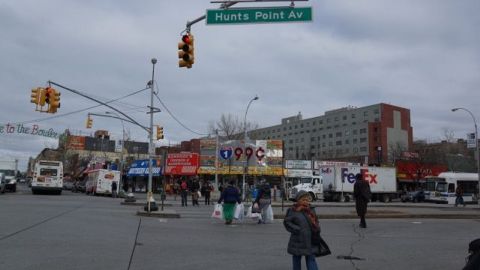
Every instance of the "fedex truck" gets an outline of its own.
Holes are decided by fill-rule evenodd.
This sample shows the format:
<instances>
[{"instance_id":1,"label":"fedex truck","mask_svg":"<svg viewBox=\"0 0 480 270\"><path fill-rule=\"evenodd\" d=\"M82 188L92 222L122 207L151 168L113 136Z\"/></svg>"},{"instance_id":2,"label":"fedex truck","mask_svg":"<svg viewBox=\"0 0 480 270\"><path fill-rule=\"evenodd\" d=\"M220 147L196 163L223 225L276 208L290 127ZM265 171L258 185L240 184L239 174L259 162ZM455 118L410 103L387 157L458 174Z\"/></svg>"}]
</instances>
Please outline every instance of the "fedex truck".
<instances>
[{"instance_id":1,"label":"fedex truck","mask_svg":"<svg viewBox=\"0 0 480 270\"><path fill-rule=\"evenodd\" d=\"M397 192L396 177L396 169L389 167L371 167L354 165L352 166L320 166L319 172L323 180L324 200L327 201L349 201L353 199L353 189L357 174L362 174L364 179L369 182L372 195L372 201L377 201L389 202L398 196Z\"/></svg>"},{"instance_id":2,"label":"fedex truck","mask_svg":"<svg viewBox=\"0 0 480 270\"><path fill-rule=\"evenodd\" d=\"M99 195L112 195L112 183L115 182L117 183L117 195L120 187L120 171L103 169L96 169L88 172L86 184L86 194Z\"/></svg>"}]
</instances>

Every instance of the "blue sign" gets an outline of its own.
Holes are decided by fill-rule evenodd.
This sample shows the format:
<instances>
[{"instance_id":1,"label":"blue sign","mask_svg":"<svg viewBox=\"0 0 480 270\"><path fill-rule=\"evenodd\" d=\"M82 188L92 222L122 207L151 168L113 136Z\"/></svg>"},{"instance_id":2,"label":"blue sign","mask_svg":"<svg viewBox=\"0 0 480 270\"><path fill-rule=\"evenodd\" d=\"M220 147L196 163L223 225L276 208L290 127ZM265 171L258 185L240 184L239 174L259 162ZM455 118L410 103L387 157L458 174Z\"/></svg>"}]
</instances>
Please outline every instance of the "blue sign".
<instances>
[{"instance_id":1,"label":"blue sign","mask_svg":"<svg viewBox=\"0 0 480 270\"><path fill-rule=\"evenodd\" d=\"M233 153L233 150L230 146L229 148L225 148L220 150L220 155L223 159L227 160L231 158Z\"/></svg>"},{"instance_id":2,"label":"blue sign","mask_svg":"<svg viewBox=\"0 0 480 270\"><path fill-rule=\"evenodd\" d=\"M135 160L131 165L129 170L127 174L127 176L148 176L149 170L149 160ZM152 160L152 176L160 176L161 174L161 167L156 167L156 163L155 160Z\"/></svg>"}]
</instances>

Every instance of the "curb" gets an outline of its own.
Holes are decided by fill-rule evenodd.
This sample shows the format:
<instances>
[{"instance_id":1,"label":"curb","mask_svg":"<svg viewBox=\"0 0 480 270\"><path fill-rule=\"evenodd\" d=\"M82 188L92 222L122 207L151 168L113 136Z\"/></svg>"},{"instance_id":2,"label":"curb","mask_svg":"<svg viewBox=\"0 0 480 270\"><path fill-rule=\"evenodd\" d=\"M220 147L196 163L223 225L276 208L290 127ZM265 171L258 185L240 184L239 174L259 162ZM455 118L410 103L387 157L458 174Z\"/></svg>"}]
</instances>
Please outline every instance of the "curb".
<instances>
[{"instance_id":1,"label":"curb","mask_svg":"<svg viewBox=\"0 0 480 270\"><path fill-rule=\"evenodd\" d=\"M368 219L480 219L480 215L468 214L425 214L375 214L371 215L367 214L366 217ZM319 219L356 219L360 218L356 215L344 214L324 214L322 215L317 215ZM284 219L285 215L274 214L274 219Z\"/></svg>"},{"instance_id":2,"label":"curb","mask_svg":"<svg viewBox=\"0 0 480 270\"><path fill-rule=\"evenodd\" d=\"M148 213L149 212L143 211L137 211L136 215L139 216L149 217L166 218L180 218L180 214L177 214L179 213L168 211L170 212L160 211L156 211Z\"/></svg>"},{"instance_id":3,"label":"curb","mask_svg":"<svg viewBox=\"0 0 480 270\"><path fill-rule=\"evenodd\" d=\"M146 202L122 202L119 204L123 205L134 206L145 206L146 204ZM167 203L162 204L165 206L172 206L174 205ZM157 204L159 206L161 206L161 203Z\"/></svg>"}]
</instances>

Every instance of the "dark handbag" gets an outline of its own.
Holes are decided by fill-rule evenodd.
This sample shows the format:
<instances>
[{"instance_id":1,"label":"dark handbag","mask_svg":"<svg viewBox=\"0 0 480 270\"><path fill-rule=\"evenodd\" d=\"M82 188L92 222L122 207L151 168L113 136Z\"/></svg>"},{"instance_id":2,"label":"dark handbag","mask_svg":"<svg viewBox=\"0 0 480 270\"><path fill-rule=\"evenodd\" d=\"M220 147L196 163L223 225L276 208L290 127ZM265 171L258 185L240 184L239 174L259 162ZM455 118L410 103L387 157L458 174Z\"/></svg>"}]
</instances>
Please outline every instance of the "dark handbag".
<instances>
[{"instance_id":1,"label":"dark handbag","mask_svg":"<svg viewBox=\"0 0 480 270\"><path fill-rule=\"evenodd\" d=\"M312 232L312 246L314 246L318 247L318 251L317 251L313 254L317 257L319 257L329 255L331 254L331 252L328 246L325 241L321 238L319 230L318 232Z\"/></svg>"}]
</instances>

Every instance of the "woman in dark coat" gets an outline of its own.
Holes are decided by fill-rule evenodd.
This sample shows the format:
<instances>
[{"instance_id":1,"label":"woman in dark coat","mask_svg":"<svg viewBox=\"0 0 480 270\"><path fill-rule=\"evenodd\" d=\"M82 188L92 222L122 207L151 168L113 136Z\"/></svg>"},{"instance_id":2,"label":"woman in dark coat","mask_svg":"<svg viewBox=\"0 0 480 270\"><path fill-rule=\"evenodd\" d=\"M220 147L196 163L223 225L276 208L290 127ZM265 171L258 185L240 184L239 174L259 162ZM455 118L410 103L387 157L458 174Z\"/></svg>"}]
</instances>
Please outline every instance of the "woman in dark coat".
<instances>
[{"instance_id":1,"label":"woman in dark coat","mask_svg":"<svg viewBox=\"0 0 480 270\"><path fill-rule=\"evenodd\" d=\"M326 255L330 253L329 249L320 237L320 226L314 208L310 206L309 198L310 194L304 191L297 192L296 202L292 207L288 209L286 216L283 223L287 231L291 233L290 239L289 240L287 252L292 255L293 270L301 270L301 260L302 256L305 256L307 270L317 270L318 268L316 263L315 256ZM318 243L322 240L322 244Z\"/></svg>"},{"instance_id":2,"label":"woman in dark coat","mask_svg":"<svg viewBox=\"0 0 480 270\"><path fill-rule=\"evenodd\" d=\"M366 224L365 217L367 210L368 203L370 200L371 194L370 187L369 183L365 180L363 178L362 174L357 174L356 177L356 181L354 185L354 195L357 215L360 217L360 225L358 225L362 228L366 228Z\"/></svg>"}]
</instances>

